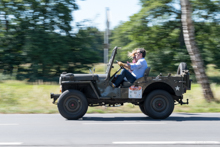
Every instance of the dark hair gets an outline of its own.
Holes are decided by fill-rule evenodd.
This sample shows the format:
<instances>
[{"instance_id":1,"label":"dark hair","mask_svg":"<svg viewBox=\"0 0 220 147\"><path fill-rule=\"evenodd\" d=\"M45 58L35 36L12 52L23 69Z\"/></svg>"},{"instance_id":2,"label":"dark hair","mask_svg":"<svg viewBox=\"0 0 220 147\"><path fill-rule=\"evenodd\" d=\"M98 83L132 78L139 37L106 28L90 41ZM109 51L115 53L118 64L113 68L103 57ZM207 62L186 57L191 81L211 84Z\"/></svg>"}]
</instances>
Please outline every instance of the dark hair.
<instances>
[{"instance_id":1,"label":"dark hair","mask_svg":"<svg viewBox=\"0 0 220 147\"><path fill-rule=\"evenodd\" d=\"M142 57L144 58L146 54L146 52L144 48L138 48L137 50L141 51L139 52L142 53Z\"/></svg>"}]
</instances>

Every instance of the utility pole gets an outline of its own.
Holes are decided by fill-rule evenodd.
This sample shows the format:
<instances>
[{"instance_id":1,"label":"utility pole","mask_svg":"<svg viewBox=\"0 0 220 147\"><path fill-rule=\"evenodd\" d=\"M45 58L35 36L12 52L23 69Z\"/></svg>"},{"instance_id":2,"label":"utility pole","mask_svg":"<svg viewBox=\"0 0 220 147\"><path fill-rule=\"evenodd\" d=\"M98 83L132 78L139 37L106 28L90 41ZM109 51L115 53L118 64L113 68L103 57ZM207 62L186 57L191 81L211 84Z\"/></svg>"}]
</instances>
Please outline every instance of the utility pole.
<instances>
[{"instance_id":1,"label":"utility pole","mask_svg":"<svg viewBox=\"0 0 220 147\"><path fill-rule=\"evenodd\" d=\"M108 55L109 43L109 39L110 31L109 33L110 20L109 9L107 6L106 11L106 29L104 35L104 63L107 64L108 62Z\"/></svg>"}]
</instances>

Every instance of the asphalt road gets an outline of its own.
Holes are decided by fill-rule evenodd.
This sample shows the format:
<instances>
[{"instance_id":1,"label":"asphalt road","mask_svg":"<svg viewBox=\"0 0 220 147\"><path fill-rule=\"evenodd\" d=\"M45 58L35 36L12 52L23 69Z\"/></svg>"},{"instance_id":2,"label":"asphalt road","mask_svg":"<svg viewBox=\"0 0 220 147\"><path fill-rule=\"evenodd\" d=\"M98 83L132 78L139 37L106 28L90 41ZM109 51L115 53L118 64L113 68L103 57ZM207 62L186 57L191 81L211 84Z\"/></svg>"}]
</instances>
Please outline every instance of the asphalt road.
<instances>
[{"instance_id":1,"label":"asphalt road","mask_svg":"<svg viewBox=\"0 0 220 147\"><path fill-rule=\"evenodd\" d=\"M191 114L185 113L174 113L168 118L164 120L155 120L145 116L146 115L140 113L138 114L86 114L82 119L71 121L65 119L59 114L0 114L0 146L72 146L107 147L111 146L128 147L144 146L153 147L171 147L183 147L196 146L201 147L216 146L220 147L220 113L195 113Z\"/></svg>"}]
</instances>

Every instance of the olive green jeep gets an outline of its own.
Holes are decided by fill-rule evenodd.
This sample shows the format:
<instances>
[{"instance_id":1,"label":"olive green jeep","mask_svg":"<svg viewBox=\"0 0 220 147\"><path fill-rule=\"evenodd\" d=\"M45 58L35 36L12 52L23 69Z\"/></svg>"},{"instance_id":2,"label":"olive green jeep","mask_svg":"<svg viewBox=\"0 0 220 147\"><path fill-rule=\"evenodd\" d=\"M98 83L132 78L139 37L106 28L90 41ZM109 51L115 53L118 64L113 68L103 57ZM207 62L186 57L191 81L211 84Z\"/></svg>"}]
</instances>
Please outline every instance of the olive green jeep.
<instances>
[{"instance_id":1,"label":"olive green jeep","mask_svg":"<svg viewBox=\"0 0 220 147\"><path fill-rule=\"evenodd\" d=\"M125 81L117 88L112 87L111 84L114 79L116 73L118 73L122 67L113 75L110 74L113 67L113 62L114 62L118 47L115 47L110 58L105 74L84 74L62 73L60 77L59 82L62 94L55 94L51 93L51 97L54 101L53 102L54 104L58 98L57 106L59 111L61 115L67 119L78 119L84 116L87 111L88 106L121 106L125 103L131 103L135 105L139 105L141 111L146 115L152 118L157 119L164 119L170 116L173 111L175 103L184 104L188 104L188 98L187 102L183 102L183 95L186 91L191 89L191 81L189 78L189 73L186 66L186 63L182 62L178 67L177 74L173 76L170 73L166 76L159 75L155 77L149 77L150 67L147 68L144 74L144 76L138 79L132 84Z\"/></svg>"}]
</instances>

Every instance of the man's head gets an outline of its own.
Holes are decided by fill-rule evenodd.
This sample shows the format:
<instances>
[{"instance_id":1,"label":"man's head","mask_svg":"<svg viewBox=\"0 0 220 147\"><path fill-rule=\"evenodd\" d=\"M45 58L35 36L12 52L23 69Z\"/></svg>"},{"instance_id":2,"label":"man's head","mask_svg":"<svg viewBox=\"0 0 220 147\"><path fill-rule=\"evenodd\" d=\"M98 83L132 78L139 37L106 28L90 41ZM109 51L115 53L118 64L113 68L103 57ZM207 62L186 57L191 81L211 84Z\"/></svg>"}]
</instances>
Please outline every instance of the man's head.
<instances>
[{"instance_id":1,"label":"man's head","mask_svg":"<svg viewBox=\"0 0 220 147\"><path fill-rule=\"evenodd\" d=\"M137 48L136 57L137 61L138 60L145 57L146 53L145 49L143 48Z\"/></svg>"}]
</instances>

